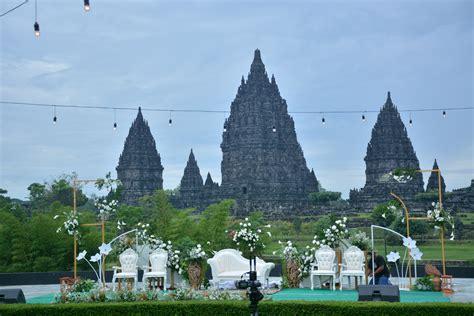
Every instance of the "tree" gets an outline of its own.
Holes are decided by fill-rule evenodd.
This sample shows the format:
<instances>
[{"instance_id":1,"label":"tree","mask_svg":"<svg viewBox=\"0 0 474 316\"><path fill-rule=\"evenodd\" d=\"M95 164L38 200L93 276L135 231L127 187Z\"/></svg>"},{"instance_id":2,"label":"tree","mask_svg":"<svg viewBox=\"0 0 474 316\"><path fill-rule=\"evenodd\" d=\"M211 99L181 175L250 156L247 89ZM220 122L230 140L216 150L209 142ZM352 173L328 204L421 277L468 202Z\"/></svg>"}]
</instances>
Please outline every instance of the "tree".
<instances>
[{"instance_id":1,"label":"tree","mask_svg":"<svg viewBox=\"0 0 474 316\"><path fill-rule=\"evenodd\" d=\"M216 250L227 248L231 245L231 241L226 232L230 225L230 209L234 204L234 200L224 200L222 202L208 206L201 214L197 230L196 240L202 244L209 242L212 248Z\"/></svg>"},{"instance_id":2,"label":"tree","mask_svg":"<svg viewBox=\"0 0 474 316\"><path fill-rule=\"evenodd\" d=\"M169 238L169 233L171 222L176 213L176 211L169 201L169 199L164 190L157 190L150 196L146 196L141 199L140 203L143 209L143 214L146 220L149 221L151 220L152 231L156 233L155 235L159 236L165 239Z\"/></svg>"}]
</instances>

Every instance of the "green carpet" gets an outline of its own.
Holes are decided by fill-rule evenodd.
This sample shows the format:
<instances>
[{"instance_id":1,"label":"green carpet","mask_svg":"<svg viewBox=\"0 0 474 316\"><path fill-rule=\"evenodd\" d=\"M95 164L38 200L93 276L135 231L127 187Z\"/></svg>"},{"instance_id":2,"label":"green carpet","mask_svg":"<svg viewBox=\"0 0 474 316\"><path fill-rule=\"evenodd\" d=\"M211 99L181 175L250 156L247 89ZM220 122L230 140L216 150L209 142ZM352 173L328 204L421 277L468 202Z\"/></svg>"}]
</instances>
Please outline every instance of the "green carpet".
<instances>
[{"instance_id":1,"label":"green carpet","mask_svg":"<svg viewBox=\"0 0 474 316\"><path fill-rule=\"evenodd\" d=\"M307 288L300 288L296 289L285 289L272 295L272 300L275 301L298 300L317 301L358 301L358 292L354 290L346 290L340 291L338 290L334 291L326 289L319 289L311 290ZM400 302L450 302L449 298L444 296L441 292L406 291L405 291L400 291Z\"/></svg>"},{"instance_id":2,"label":"green carpet","mask_svg":"<svg viewBox=\"0 0 474 316\"><path fill-rule=\"evenodd\" d=\"M55 294L53 293L44 295L40 296L36 296L28 299L26 301L27 304L49 304L54 303L54 298Z\"/></svg>"}]
</instances>

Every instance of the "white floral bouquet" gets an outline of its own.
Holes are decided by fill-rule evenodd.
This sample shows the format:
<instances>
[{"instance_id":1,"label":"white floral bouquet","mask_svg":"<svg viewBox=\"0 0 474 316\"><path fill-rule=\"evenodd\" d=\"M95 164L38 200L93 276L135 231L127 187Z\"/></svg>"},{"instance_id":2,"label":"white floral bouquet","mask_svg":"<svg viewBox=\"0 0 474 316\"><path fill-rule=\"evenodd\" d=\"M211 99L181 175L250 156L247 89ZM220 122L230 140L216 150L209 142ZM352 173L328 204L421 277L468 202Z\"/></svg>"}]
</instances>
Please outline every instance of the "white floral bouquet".
<instances>
[{"instance_id":1,"label":"white floral bouquet","mask_svg":"<svg viewBox=\"0 0 474 316\"><path fill-rule=\"evenodd\" d=\"M287 262L291 260L295 261L298 265L299 275L300 278L306 277L309 273L311 269L311 265L314 261L314 254L315 248L310 248L308 245L304 251L298 251L297 247L293 245L292 241L287 241L284 246L282 251L279 252L280 257ZM277 242L281 245L285 244L280 241ZM274 255L278 253L278 251L273 252Z\"/></svg>"},{"instance_id":2,"label":"white floral bouquet","mask_svg":"<svg viewBox=\"0 0 474 316\"><path fill-rule=\"evenodd\" d=\"M339 243L348 236L348 230L346 227L347 217L344 217L335 221L331 226L327 228L315 235L312 243L317 247L324 245L326 245L332 248L339 246Z\"/></svg>"},{"instance_id":3,"label":"white floral bouquet","mask_svg":"<svg viewBox=\"0 0 474 316\"><path fill-rule=\"evenodd\" d=\"M63 215L55 215L54 218L55 219L59 218L60 216L65 218L65 220L61 226L56 230L56 234L57 233L61 232L63 228L67 233L69 235L79 237L79 226L80 226L78 214L71 210L69 213L63 212Z\"/></svg>"},{"instance_id":4,"label":"white floral bouquet","mask_svg":"<svg viewBox=\"0 0 474 316\"><path fill-rule=\"evenodd\" d=\"M188 255L187 257L189 261L198 261L200 262L205 260L206 258L207 260L207 255L206 253L200 244L197 244L197 245L193 247L189 250Z\"/></svg>"},{"instance_id":5,"label":"white floral bouquet","mask_svg":"<svg viewBox=\"0 0 474 316\"><path fill-rule=\"evenodd\" d=\"M98 199L95 203L95 205L99 211L99 215L101 219L106 220L110 217L111 214L116 212L117 204L118 206L118 201L116 200L112 200L108 201L108 200L104 198L105 199Z\"/></svg>"},{"instance_id":6,"label":"white floral bouquet","mask_svg":"<svg viewBox=\"0 0 474 316\"><path fill-rule=\"evenodd\" d=\"M366 233L361 231L353 231L350 235L348 239L349 243L354 246L355 246L364 251L369 250L370 246L370 240Z\"/></svg>"},{"instance_id":7,"label":"white floral bouquet","mask_svg":"<svg viewBox=\"0 0 474 316\"><path fill-rule=\"evenodd\" d=\"M180 250L172 250L168 252L168 257L167 266L172 270L177 271L177 273L181 275L182 274L184 273L184 269L183 271L182 266L181 254Z\"/></svg>"},{"instance_id":8,"label":"white floral bouquet","mask_svg":"<svg viewBox=\"0 0 474 316\"><path fill-rule=\"evenodd\" d=\"M440 229L441 226L444 230L445 229L449 228L446 226L451 226L451 233L450 240L454 240L454 227L455 229L454 219L451 215L449 211L441 207L441 205L437 202L432 202L433 210L428 210L427 213L427 218L428 218L433 222L435 229Z\"/></svg>"},{"instance_id":9,"label":"white floral bouquet","mask_svg":"<svg viewBox=\"0 0 474 316\"><path fill-rule=\"evenodd\" d=\"M253 226L252 225L248 218L245 218L244 221L239 223L240 229L236 231L231 234L233 240L238 248L244 255L253 256L257 255L261 251L265 248L262 236L264 234L263 229ZM266 230L265 234L271 237L271 232L267 231ZM272 225L267 225L262 228L270 228Z\"/></svg>"}]
</instances>

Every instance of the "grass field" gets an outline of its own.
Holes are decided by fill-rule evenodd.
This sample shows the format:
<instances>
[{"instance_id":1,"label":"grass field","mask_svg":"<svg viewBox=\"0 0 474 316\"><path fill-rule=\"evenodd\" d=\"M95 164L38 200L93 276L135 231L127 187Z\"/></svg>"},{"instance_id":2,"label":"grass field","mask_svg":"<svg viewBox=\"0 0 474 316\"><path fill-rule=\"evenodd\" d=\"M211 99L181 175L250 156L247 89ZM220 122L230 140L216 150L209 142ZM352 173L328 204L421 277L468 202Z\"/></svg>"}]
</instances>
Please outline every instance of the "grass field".
<instances>
[{"instance_id":1,"label":"grass field","mask_svg":"<svg viewBox=\"0 0 474 316\"><path fill-rule=\"evenodd\" d=\"M445 240L445 254L446 260L458 260L474 262L474 242L471 241ZM303 236L274 236L272 243L268 245L265 251L265 255L272 256L273 252L282 249L282 245L278 245L278 240L285 241L290 240L300 248L310 244L311 247L312 236ZM429 240L418 245L421 252L423 252L422 260L441 260L442 255L441 252L441 242L438 240ZM398 246L387 245L387 252L394 251L398 251L402 256L406 248L401 244ZM377 239L375 248L382 254L384 251L384 243L382 239Z\"/></svg>"}]
</instances>

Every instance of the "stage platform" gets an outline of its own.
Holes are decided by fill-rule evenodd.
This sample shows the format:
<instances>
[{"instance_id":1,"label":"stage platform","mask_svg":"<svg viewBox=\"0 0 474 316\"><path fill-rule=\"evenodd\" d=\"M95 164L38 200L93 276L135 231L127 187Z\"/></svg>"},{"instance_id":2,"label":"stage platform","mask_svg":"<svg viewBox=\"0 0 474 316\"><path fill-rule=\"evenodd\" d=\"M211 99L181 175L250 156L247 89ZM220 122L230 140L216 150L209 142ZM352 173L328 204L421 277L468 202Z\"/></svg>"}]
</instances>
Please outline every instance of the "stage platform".
<instances>
[{"instance_id":1,"label":"stage platform","mask_svg":"<svg viewBox=\"0 0 474 316\"><path fill-rule=\"evenodd\" d=\"M358 301L358 292L354 290L333 291L328 289L316 289L312 290L307 288L299 288L295 289L284 289L272 295L272 300L275 301L301 300L308 301ZM410 291L400 291L400 301L403 302L417 303L422 302L449 302L451 301L449 297L445 296L440 292Z\"/></svg>"}]
</instances>

